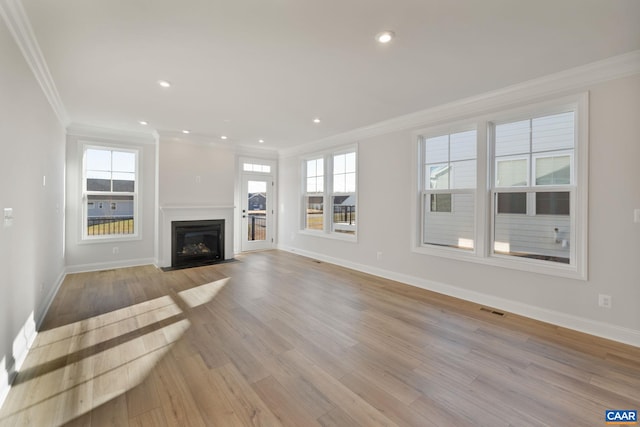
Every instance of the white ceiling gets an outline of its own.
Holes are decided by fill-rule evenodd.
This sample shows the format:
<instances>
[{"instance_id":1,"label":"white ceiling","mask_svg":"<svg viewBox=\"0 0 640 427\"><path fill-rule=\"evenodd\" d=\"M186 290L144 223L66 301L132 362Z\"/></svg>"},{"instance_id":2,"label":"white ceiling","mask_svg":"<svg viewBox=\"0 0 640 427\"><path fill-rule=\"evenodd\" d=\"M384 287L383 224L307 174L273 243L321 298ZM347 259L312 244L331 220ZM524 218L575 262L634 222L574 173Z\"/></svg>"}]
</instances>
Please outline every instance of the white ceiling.
<instances>
[{"instance_id":1,"label":"white ceiling","mask_svg":"<svg viewBox=\"0 0 640 427\"><path fill-rule=\"evenodd\" d=\"M640 0L320 0L32 0L22 2L63 103L72 122L136 131L154 129L167 136L189 128L192 136L219 141L220 135L228 135L231 143L281 149L335 135L385 120L620 54L640 49ZM386 46L375 43L374 34L386 29L394 30L398 37ZM169 89L161 89L156 82L164 78L174 85ZM150 122L146 129L137 123L140 119ZM311 123L314 116L323 119L320 124Z\"/></svg>"}]
</instances>

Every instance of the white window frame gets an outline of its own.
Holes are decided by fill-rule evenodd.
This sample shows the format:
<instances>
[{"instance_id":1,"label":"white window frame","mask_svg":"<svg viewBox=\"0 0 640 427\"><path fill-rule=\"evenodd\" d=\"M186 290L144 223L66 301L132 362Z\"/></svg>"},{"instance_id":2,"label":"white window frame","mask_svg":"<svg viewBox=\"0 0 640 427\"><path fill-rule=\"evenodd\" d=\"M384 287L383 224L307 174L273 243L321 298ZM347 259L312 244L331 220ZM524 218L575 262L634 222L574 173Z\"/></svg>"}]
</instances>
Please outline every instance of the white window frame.
<instances>
[{"instance_id":1,"label":"white window frame","mask_svg":"<svg viewBox=\"0 0 640 427\"><path fill-rule=\"evenodd\" d=\"M133 148L129 146L115 145L106 143L88 142L81 142L81 157L80 162L82 182L80 186L81 190L80 198L81 204L80 208L81 212L80 231L79 235L81 239L79 243L97 243L104 242L137 240L141 239L141 218L139 207L141 175L140 170L142 150L138 148ZM86 152L89 149L112 151L127 152L135 154L135 183L133 192L120 192L88 191L86 187L87 181ZM88 205L87 201L88 197L94 195L123 196L133 196L133 225L134 229L133 233L127 234L93 235L88 235L87 231L88 213ZM99 202L100 210L104 207L104 202Z\"/></svg>"},{"instance_id":2,"label":"white window frame","mask_svg":"<svg viewBox=\"0 0 640 427\"><path fill-rule=\"evenodd\" d=\"M422 139L425 135L436 136L449 130L453 133L461 130L460 123L455 121L455 115L449 115L450 123L426 128L413 133L414 160L412 168L413 186L412 210L415 216L411 229L411 250L416 253L443 257L505 268L583 280L588 280L588 136L589 111L588 92L532 102L513 99L502 105L489 105L483 110L480 106L473 117L465 119L465 123L477 127L477 185L475 200L475 247L473 251L447 247L427 246L422 244L423 228L422 208L424 201L422 190L424 177ZM508 191L528 193L529 188L540 191L570 191L571 215L571 264L567 264L498 254L493 251L494 210L496 158L493 154L494 123L503 123L561 113L574 110L574 131L575 138L572 161L571 188L566 185L535 185L535 157L545 157L545 152L531 154L532 158L528 163L528 173L529 187L500 187L500 192ZM527 214L535 213L535 192L532 203L527 199ZM554 155L560 154L563 150L548 152ZM515 155L503 157L527 157Z\"/></svg>"},{"instance_id":3,"label":"white window frame","mask_svg":"<svg viewBox=\"0 0 640 427\"><path fill-rule=\"evenodd\" d=\"M300 228L299 233L334 239L357 242L358 230L358 190L359 164L358 144L353 144L307 155L301 158L302 180L301 185L302 187ZM355 192L334 192L333 183L334 179L333 168L333 160L335 155L347 154L354 151L356 157L355 184ZM356 210L356 218L353 234L335 231L333 198L335 196L353 196L355 200ZM307 229L307 198L316 196L323 198L323 230ZM323 192L307 192L307 162L315 159L323 159Z\"/></svg>"}]
</instances>

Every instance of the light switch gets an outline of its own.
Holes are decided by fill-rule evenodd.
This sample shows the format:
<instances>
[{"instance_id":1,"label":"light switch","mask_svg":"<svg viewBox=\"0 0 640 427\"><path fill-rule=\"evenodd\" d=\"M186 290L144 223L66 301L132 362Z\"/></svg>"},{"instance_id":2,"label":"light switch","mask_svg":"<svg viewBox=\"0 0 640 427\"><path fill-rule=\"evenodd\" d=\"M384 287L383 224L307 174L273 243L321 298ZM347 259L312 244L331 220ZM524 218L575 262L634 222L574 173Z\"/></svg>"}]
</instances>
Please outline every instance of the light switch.
<instances>
[{"instance_id":1,"label":"light switch","mask_svg":"<svg viewBox=\"0 0 640 427\"><path fill-rule=\"evenodd\" d=\"M634 212L634 222L636 223L640 223L640 209L635 209Z\"/></svg>"},{"instance_id":2,"label":"light switch","mask_svg":"<svg viewBox=\"0 0 640 427\"><path fill-rule=\"evenodd\" d=\"M7 226L11 226L13 223L13 209L11 208L4 208L4 225Z\"/></svg>"}]
</instances>

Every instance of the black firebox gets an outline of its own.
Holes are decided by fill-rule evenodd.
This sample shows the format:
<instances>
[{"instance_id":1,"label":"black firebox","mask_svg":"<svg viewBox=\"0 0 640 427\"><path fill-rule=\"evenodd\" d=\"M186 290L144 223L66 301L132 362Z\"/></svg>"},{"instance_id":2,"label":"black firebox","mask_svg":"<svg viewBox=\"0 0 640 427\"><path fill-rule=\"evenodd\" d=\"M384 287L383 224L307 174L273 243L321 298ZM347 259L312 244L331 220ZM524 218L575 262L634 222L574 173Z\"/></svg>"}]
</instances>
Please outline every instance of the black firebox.
<instances>
[{"instance_id":1,"label":"black firebox","mask_svg":"<svg viewBox=\"0 0 640 427\"><path fill-rule=\"evenodd\" d=\"M172 221L172 257L171 268L183 268L211 264L225 260L224 251L224 238L225 220L196 220L194 221Z\"/></svg>"}]
</instances>

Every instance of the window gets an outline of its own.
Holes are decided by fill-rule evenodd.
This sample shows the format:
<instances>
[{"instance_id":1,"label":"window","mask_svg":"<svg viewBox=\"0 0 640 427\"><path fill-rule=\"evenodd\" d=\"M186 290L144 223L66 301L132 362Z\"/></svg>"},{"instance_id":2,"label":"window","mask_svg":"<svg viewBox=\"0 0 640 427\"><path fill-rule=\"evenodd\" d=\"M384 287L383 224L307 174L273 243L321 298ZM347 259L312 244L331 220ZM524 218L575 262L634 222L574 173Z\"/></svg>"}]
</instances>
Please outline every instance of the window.
<instances>
[{"instance_id":1,"label":"window","mask_svg":"<svg viewBox=\"0 0 640 427\"><path fill-rule=\"evenodd\" d=\"M303 229L320 232L333 236L356 236L357 162L355 147L312 157L304 160L304 185L305 189L303 205L304 214Z\"/></svg>"},{"instance_id":2,"label":"window","mask_svg":"<svg viewBox=\"0 0 640 427\"><path fill-rule=\"evenodd\" d=\"M115 149L104 147L85 146L83 160L83 238L89 240L133 236L137 234L137 196L138 192L137 177L138 154L136 150Z\"/></svg>"},{"instance_id":3,"label":"window","mask_svg":"<svg viewBox=\"0 0 640 427\"><path fill-rule=\"evenodd\" d=\"M587 93L497 112L494 107L474 118L464 117L465 122L444 124L415 133L416 161L414 165L415 188L414 208L417 215L413 224L413 252L459 259L490 265L580 279L587 279L587 251L588 139L588 97Z\"/></svg>"},{"instance_id":4,"label":"window","mask_svg":"<svg viewBox=\"0 0 640 427\"><path fill-rule=\"evenodd\" d=\"M422 169L421 190L422 201L421 212L422 222L421 245L443 246L473 251L475 236L474 218L475 214L474 200L476 189L476 157L477 133L474 129L462 132L442 134L432 136L421 136Z\"/></svg>"},{"instance_id":5,"label":"window","mask_svg":"<svg viewBox=\"0 0 640 427\"><path fill-rule=\"evenodd\" d=\"M571 232L573 228L571 214L571 202L574 180L575 114L573 110L561 113L503 123L494 124L494 128L495 178L492 188L495 207L493 215L493 253L570 264Z\"/></svg>"},{"instance_id":6,"label":"window","mask_svg":"<svg viewBox=\"0 0 640 427\"><path fill-rule=\"evenodd\" d=\"M246 172L271 173L271 166L269 165L259 164L247 163L243 163L243 170Z\"/></svg>"},{"instance_id":7,"label":"window","mask_svg":"<svg viewBox=\"0 0 640 427\"><path fill-rule=\"evenodd\" d=\"M306 161L306 189L305 204L306 208L305 223L305 228L311 230L324 230L324 158L319 158Z\"/></svg>"},{"instance_id":8,"label":"window","mask_svg":"<svg viewBox=\"0 0 640 427\"><path fill-rule=\"evenodd\" d=\"M333 232L355 235L355 226L356 206L355 202L356 192L356 152L349 152L347 153L333 155L333 183L332 204L333 208L332 229Z\"/></svg>"}]
</instances>

